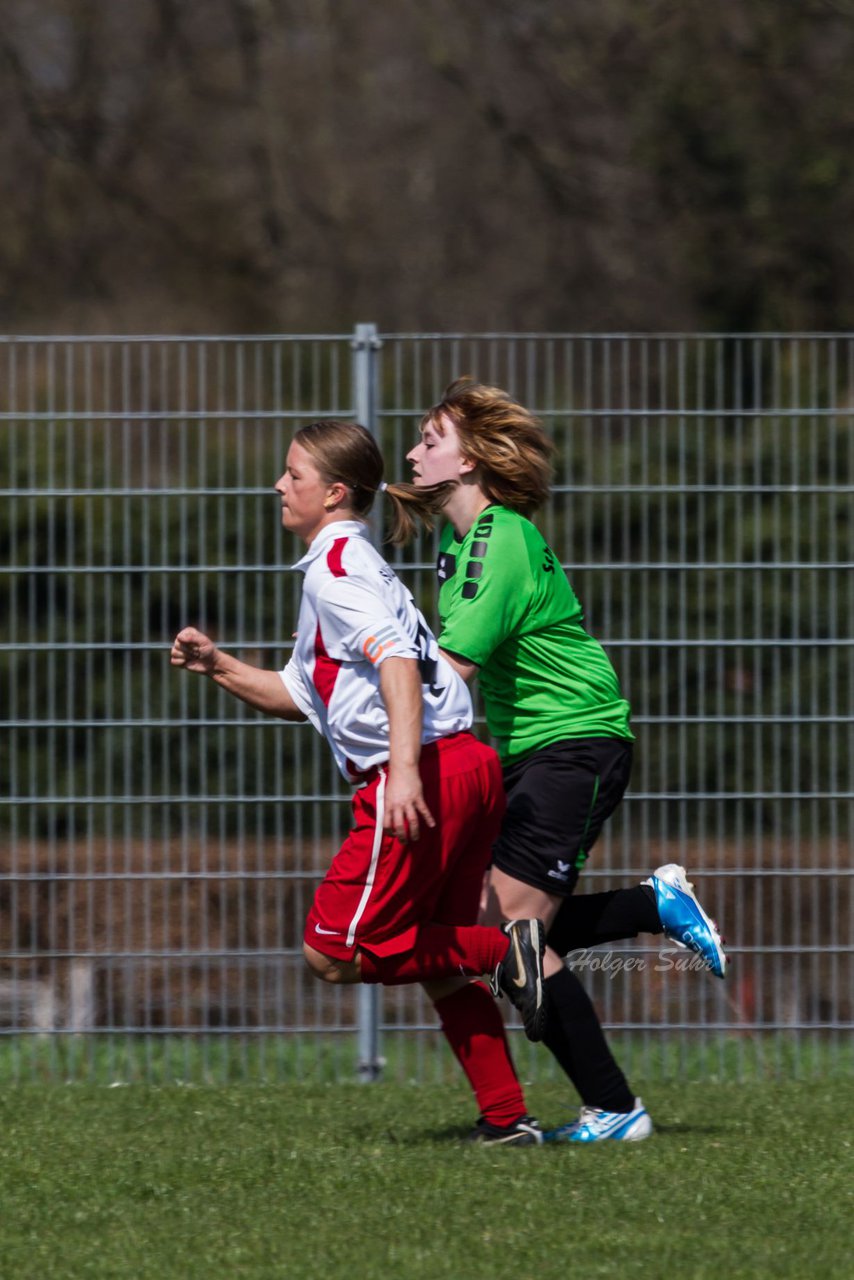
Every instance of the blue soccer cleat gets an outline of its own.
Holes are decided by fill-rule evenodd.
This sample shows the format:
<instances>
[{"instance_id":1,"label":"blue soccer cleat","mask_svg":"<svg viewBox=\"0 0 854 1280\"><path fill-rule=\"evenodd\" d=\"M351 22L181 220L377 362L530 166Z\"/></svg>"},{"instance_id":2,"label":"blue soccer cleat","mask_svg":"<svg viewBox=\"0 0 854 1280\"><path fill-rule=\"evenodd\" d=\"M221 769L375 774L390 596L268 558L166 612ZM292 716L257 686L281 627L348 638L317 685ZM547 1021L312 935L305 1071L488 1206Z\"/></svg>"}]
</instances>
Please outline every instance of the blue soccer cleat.
<instances>
[{"instance_id":1,"label":"blue soccer cleat","mask_svg":"<svg viewBox=\"0 0 854 1280\"><path fill-rule=\"evenodd\" d=\"M547 1142L593 1143L607 1140L636 1141L649 1137L653 1131L652 1121L640 1098L635 1098L635 1108L628 1113L612 1112L584 1105L580 1110L577 1120L555 1129L546 1131L543 1138Z\"/></svg>"},{"instance_id":2,"label":"blue soccer cleat","mask_svg":"<svg viewBox=\"0 0 854 1280\"><path fill-rule=\"evenodd\" d=\"M727 959L717 927L698 902L683 866L671 863L657 868L653 875L641 883L653 887L660 918L665 935L679 946L693 951L702 958L711 972L720 979L725 977Z\"/></svg>"}]
</instances>

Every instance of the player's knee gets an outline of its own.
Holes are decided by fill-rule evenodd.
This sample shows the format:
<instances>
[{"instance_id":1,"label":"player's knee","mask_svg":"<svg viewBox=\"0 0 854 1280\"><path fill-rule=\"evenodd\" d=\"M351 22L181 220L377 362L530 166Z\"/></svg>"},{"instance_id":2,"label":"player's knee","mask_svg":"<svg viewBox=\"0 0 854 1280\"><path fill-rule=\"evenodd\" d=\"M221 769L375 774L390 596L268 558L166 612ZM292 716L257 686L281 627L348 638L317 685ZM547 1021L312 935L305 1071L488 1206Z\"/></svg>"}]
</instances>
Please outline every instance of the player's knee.
<instances>
[{"instance_id":1,"label":"player's knee","mask_svg":"<svg viewBox=\"0 0 854 1280\"><path fill-rule=\"evenodd\" d=\"M344 970L347 966L343 963L323 954L305 942L303 948L304 957L309 968L314 975L321 980L331 984L347 981Z\"/></svg>"}]
</instances>

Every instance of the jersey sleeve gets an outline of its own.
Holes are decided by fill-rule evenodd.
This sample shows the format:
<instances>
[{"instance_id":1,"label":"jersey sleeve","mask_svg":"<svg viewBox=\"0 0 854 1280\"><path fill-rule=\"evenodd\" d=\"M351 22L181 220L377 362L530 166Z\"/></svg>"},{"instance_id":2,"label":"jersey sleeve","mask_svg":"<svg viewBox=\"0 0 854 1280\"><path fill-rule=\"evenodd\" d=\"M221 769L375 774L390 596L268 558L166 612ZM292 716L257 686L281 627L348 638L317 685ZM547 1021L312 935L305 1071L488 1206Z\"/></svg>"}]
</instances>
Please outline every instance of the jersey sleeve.
<instances>
[{"instance_id":1,"label":"jersey sleeve","mask_svg":"<svg viewBox=\"0 0 854 1280\"><path fill-rule=\"evenodd\" d=\"M317 615L327 653L335 660L350 662L367 660L376 667L390 655L418 659L420 655L415 643L407 634L392 605L364 579L347 577L337 579L325 586L317 600Z\"/></svg>"},{"instance_id":2,"label":"jersey sleeve","mask_svg":"<svg viewBox=\"0 0 854 1280\"><path fill-rule=\"evenodd\" d=\"M480 538L476 527L474 537L465 547L452 579L446 584L441 597L440 647L480 666L484 665L498 646L517 631L528 610L533 588L533 580L524 536L518 526L496 524L486 538Z\"/></svg>"}]
</instances>

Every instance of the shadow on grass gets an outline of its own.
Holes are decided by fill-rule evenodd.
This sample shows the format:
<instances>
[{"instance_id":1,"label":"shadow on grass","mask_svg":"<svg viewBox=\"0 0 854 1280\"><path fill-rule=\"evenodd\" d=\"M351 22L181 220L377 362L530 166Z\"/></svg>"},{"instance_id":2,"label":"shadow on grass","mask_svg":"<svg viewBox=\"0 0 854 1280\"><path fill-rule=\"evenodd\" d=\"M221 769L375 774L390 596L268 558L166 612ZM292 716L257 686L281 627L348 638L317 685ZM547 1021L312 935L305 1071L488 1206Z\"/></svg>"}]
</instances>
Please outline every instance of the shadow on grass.
<instances>
[{"instance_id":1,"label":"shadow on grass","mask_svg":"<svg viewBox=\"0 0 854 1280\"><path fill-rule=\"evenodd\" d=\"M369 1119L361 1123L348 1126L347 1137L353 1144L369 1146L385 1143L404 1148L421 1148L426 1147L445 1148L451 1145L474 1146L466 1141L474 1126L474 1118L470 1124L454 1124L438 1128L433 1126L417 1127L409 1121L398 1128L389 1126L388 1121L378 1118L374 1125Z\"/></svg>"},{"instance_id":2,"label":"shadow on grass","mask_svg":"<svg viewBox=\"0 0 854 1280\"><path fill-rule=\"evenodd\" d=\"M653 1120L655 1134L662 1136L689 1136L704 1135L716 1137L722 1137L730 1131L727 1125L719 1124L707 1124L685 1123L662 1124Z\"/></svg>"},{"instance_id":3,"label":"shadow on grass","mask_svg":"<svg viewBox=\"0 0 854 1280\"><path fill-rule=\"evenodd\" d=\"M393 1145L410 1148L421 1147L446 1147L450 1145L460 1145L467 1148L482 1145L467 1141L474 1125L449 1125L441 1128L407 1129L400 1131L395 1131L386 1127L379 1131L367 1124L351 1131L355 1141L369 1143L387 1142ZM717 1123L673 1123L659 1124L654 1121L654 1136L671 1139L704 1137L720 1139L729 1133L728 1125ZM544 1144L550 1146L564 1146L569 1144L554 1141ZM545 1132L560 1126L555 1124L543 1125ZM489 1144L493 1150L502 1144Z\"/></svg>"}]
</instances>

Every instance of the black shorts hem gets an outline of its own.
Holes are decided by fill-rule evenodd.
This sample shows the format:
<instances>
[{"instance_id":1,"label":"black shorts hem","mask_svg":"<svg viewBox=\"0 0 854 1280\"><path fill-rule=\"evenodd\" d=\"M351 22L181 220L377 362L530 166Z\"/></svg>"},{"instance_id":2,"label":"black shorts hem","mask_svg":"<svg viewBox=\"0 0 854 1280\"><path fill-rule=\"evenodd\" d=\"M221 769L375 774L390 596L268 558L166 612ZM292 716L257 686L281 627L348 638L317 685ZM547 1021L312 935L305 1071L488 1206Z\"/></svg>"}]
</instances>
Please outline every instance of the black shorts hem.
<instances>
[{"instance_id":1,"label":"black shorts hem","mask_svg":"<svg viewBox=\"0 0 854 1280\"><path fill-rule=\"evenodd\" d=\"M564 898L572 895L577 884L580 873L580 868L571 868L566 879L560 881L548 877L548 875L538 876L532 872L504 862L500 857L493 856L492 865L514 880L519 881L553 896Z\"/></svg>"}]
</instances>

